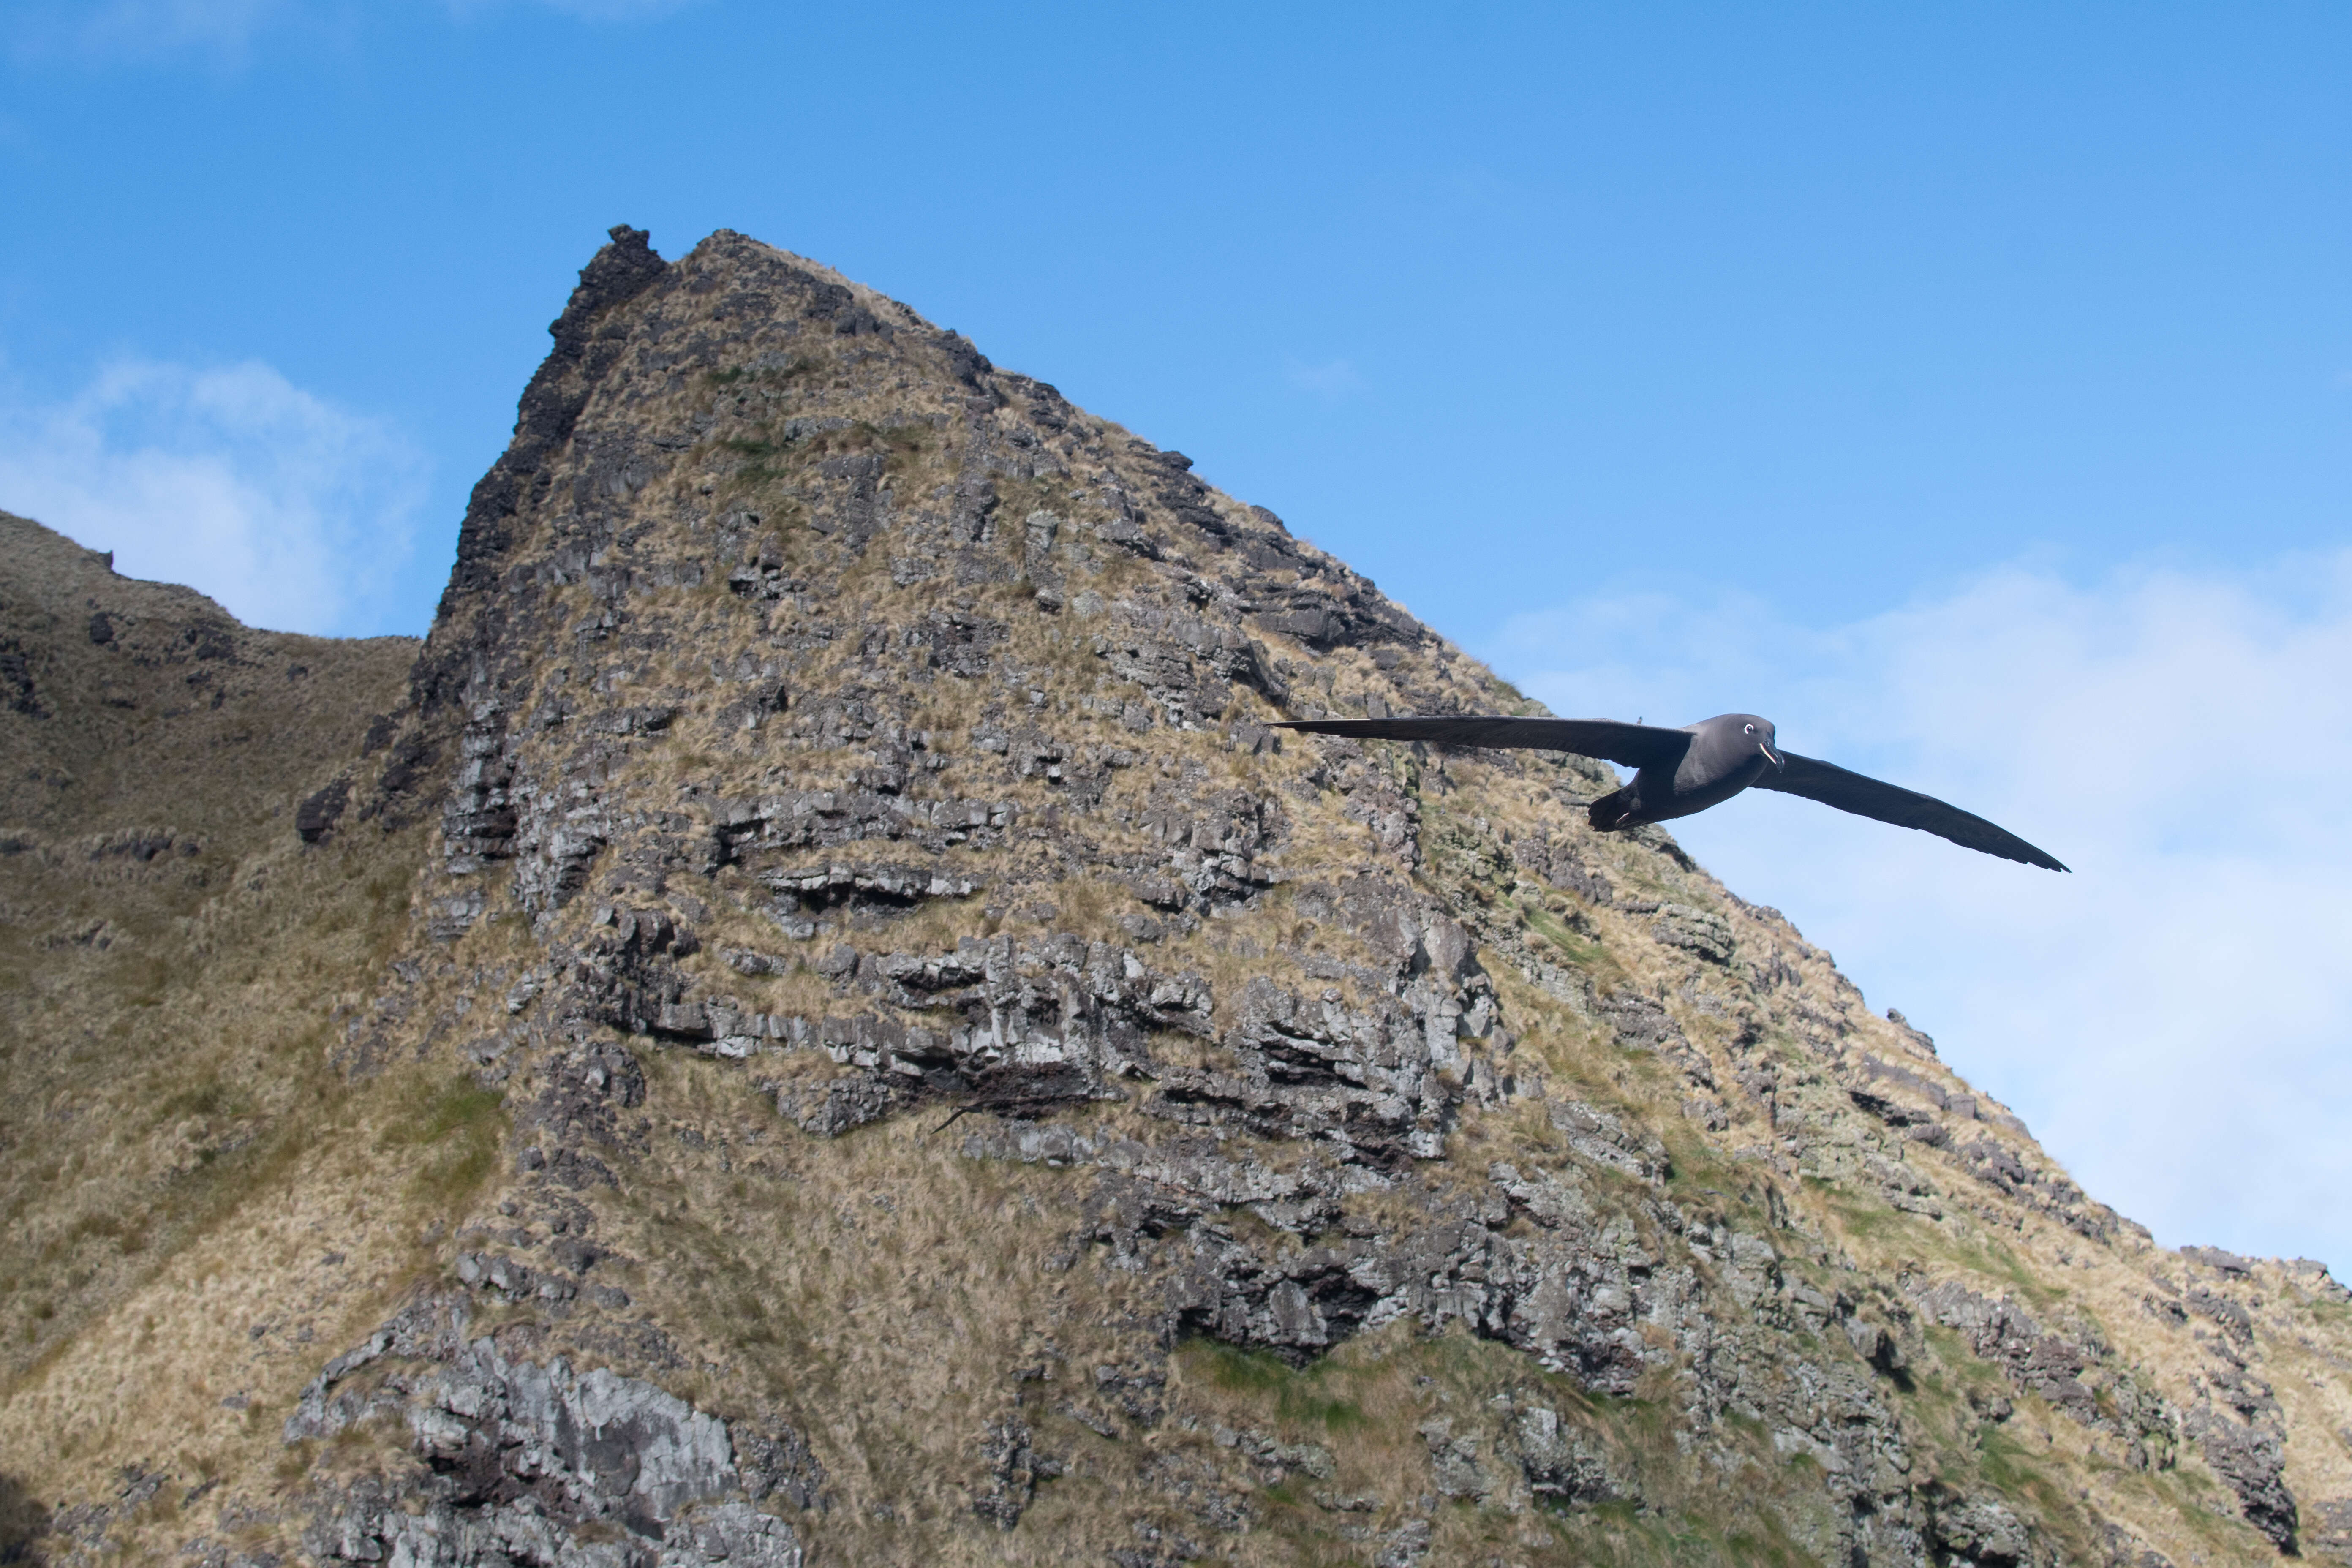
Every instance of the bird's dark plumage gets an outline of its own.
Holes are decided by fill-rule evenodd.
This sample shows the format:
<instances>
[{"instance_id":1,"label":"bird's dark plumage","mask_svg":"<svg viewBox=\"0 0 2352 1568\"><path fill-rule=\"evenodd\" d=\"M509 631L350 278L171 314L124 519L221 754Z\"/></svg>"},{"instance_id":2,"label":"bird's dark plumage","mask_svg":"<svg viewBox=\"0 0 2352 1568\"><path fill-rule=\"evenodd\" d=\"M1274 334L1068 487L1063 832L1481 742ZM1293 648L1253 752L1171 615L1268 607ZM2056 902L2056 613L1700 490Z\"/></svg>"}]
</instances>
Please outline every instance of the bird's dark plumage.
<instances>
[{"instance_id":1,"label":"bird's dark plumage","mask_svg":"<svg viewBox=\"0 0 2352 1568\"><path fill-rule=\"evenodd\" d=\"M1800 795L1851 813L1927 832L1974 850L2055 871L2069 869L2053 857L1990 822L1933 797L1775 748L1775 726L1753 714L1727 714L1677 729L1607 721L1471 716L1307 721L1284 725L1304 732L1462 746L1556 750L1608 760L1637 770L1634 782L1590 804L1592 825L1606 830L1693 815L1753 786Z\"/></svg>"},{"instance_id":2,"label":"bird's dark plumage","mask_svg":"<svg viewBox=\"0 0 2352 1568\"><path fill-rule=\"evenodd\" d=\"M1795 795L1889 824L1923 830L1979 851L2048 869L2065 872L2069 868L2044 851L1990 822L1934 797L1854 773L1828 763L1784 752L1786 769L1759 776L1754 787Z\"/></svg>"},{"instance_id":3,"label":"bird's dark plumage","mask_svg":"<svg viewBox=\"0 0 2352 1568\"><path fill-rule=\"evenodd\" d=\"M1578 720L1476 716L1473 717L1395 717L1382 720L1297 721L1282 726L1308 732L1425 742L1447 745L1565 751L1637 768L1676 763L1693 741L1691 731L1603 720Z\"/></svg>"}]
</instances>

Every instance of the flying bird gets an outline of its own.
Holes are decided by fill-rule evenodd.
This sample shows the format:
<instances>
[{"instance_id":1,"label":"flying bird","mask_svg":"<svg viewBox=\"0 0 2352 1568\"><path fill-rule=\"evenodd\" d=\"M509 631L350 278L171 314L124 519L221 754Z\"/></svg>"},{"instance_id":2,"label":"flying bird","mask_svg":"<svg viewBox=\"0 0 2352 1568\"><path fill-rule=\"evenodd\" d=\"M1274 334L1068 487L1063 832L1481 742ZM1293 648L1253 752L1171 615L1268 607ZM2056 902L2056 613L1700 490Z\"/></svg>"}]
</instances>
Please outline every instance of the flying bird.
<instances>
[{"instance_id":1,"label":"flying bird","mask_svg":"<svg viewBox=\"0 0 2352 1568\"><path fill-rule=\"evenodd\" d=\"M1973 850L2056 871L2069 869L2051 855L1990 822L1933 797L1777 748L1774 724L1754 714L1731 713L1675 729L1612 721L1461 716L1295 721L1280 726L1310 733L1495 748L1556 750L1605 760L1637 769L1633 782L1589 804L1590 821L1599 830L1619 829L1694 815L1753 786L1799 795L1854 814L1933 834Z\"/></svg>"}]
</instances>

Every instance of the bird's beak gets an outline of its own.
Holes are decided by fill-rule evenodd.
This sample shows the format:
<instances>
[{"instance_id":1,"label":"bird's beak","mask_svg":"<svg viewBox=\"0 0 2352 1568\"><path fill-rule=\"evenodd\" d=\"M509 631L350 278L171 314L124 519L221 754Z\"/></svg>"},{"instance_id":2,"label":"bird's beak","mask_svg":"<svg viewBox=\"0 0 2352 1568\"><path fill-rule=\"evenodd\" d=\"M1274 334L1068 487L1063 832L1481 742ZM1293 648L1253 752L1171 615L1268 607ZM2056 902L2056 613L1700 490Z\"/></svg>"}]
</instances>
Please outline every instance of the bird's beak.
<instances>
[{"instance_id":1,"label":"bird's beak","mask_svg":"<svg viewBox=\"0 0 2352 1568\"><path fill-rule=\"evenodd\" d=\"M1785 761L1774 752L1769 745L1759 742L1759 748L1768 760L1777 770L1785 771Z\"/></svg>"}]
</instances>

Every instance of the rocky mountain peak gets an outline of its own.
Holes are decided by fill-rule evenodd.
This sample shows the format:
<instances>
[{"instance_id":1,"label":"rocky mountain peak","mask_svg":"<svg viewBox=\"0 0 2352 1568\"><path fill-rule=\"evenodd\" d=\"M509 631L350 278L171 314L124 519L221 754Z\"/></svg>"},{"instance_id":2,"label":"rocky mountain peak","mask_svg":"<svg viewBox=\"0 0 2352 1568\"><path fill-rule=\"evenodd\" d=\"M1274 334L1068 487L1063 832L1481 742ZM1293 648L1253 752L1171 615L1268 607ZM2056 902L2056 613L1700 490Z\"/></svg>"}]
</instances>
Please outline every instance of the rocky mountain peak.
<instances>
[{"instance_id":1,"label":"rocky mountain peak","mask_svg":"<svg viewBox=\"0 0 2352 1568\"><path fill-rule=\"evenodd\" d=\"M625 226L583 271L504 454L472 493L442 609L397 699L300 777L300 812L222 879L204 919L309 954L331 889L397 886L272 983L275 1013L330 1020L268 1055L206 1045L221 1102L171 1124L248 1174L228 1192L160 1161L132 1185L186 1224L66 1286L103 1241L63 1194L17 1179L16 1205L58 1242L0 1424L0 1462L61 1562L137 1545L213 1562L752 1563L883 1561L1516 1563L1627 1561L2186 1564L2352 1548L2352 1299L2316 1266L2167 1250L2085 1194L1897 1014L1883 1016L1776 912L1740 901L1657 830L1596 836L1580 805L1614 783L1599 763L1283 736L1281 717L1537 710L1358 574L1162 451L824 268L723 230L673 263ZM183 1403L176 1442L90 1407L100 1369L238 1399L234 1421ZM202 1310L240 1330L167 1347L144 1328ZM62 996L68 962L17 948L27 995ZM190 954L184 989L251 955L219 943Z\"/></svg>"}]
</instances>

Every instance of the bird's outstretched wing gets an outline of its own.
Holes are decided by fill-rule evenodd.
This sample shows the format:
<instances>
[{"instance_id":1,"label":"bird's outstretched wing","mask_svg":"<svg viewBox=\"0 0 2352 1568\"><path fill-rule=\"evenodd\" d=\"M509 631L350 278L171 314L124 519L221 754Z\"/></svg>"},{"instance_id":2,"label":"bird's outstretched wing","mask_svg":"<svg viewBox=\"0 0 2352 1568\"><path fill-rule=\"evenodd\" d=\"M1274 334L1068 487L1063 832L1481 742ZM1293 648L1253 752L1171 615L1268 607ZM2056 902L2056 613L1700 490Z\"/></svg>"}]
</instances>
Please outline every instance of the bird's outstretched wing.
<instances>
[{"instance_id":1,"label":"bird's outstretched wing","mask_svg":"<svg viewBox=\"0 0 2352 1568\"><path fill-rule=\"evenodd\" d=\"M1677 763L1694 737L1687 731L1601 720L1572 720L1483 716L1399 717L1373 720L1329 720L1297 721L1280 726L1307 732L1360 738L1417 741L1450 745L1563 751L1637 768Z\"/></svg>"},{"instance_id":2,"label":"bird's outstretched wing","mask_svg":"<svg viewBox=\"0 0 2352 1568\"><path fill-rule=\"evenodd\" d=\"M1752 787L1796 795L1853 814L1933 834L1973 850L2063 873L2069 868L2049 854L1990 822L1940 800L1835 766L1824 762L1784 752L1785 770L1767 770Z\"/></svg>"}]
</instances>

